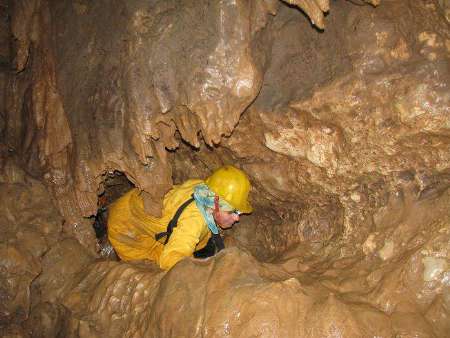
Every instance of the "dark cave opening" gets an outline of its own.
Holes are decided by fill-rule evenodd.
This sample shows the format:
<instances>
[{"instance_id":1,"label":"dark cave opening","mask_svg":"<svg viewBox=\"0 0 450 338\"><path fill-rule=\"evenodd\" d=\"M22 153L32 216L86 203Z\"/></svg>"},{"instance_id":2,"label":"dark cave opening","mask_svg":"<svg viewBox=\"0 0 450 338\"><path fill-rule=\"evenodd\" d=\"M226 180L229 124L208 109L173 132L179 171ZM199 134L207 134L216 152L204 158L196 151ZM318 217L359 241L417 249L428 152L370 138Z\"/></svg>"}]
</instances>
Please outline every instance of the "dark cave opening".
<instances>
[{"instance_id":1,"label":"dark cave opening","mask_svg":"<svg viewBox=\"0 0 450 338\"><path fill-rule=\"evenodd\" d=\"M100 186L98 197L98 208L107 207L116 200L128 191L134 188L135 186L127 177L123 172L116 170L105 173L104 176L103 181Z\"/></svg>"},{"instance_id":2,"label":"dark cave opening","mask_svg":"<svg viewBox=\"0 0 450 338\"><path fill-rule=\"evenodd\" d=\"M116 170L105 173L103 180L100 186L98 197L97 212L95 216L92 216L94 229L97 241L97 250L101 257L111 259L118 260L113 248L108 240L107 231L108 207L116 200L128 191L134 188L134 184L130 181L124 173Z\"/></svg>"}]
</instances>

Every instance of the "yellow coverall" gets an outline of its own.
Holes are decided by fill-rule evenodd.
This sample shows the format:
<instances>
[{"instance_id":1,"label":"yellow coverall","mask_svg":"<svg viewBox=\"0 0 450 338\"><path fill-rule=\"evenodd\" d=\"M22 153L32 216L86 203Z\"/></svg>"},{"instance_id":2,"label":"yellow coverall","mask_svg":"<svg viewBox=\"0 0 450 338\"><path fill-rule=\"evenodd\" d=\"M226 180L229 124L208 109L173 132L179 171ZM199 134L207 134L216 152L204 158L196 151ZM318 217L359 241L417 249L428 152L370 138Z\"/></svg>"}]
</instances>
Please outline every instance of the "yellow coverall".
<instances>
[{"instance_id":1,"label":"yellow coverall","mask_svg":"<svg viewBox=\"0 0 450 338\"><path fill-rule=\"evenodd\" d=\"M195 251L205 247L211 235L205 220L194 201L187 206L182 213L168 243L164 245L165 236L159 241L155 241L155 234L166 231L169 223L180 206L191 197L195 186L205 181L196 179L187 181L181 185L175 186L164 196L162 217L158 218L146 213L144 209L144 204L138 189L131 190L111 205L108 216L108 238L120 258L125 261L146 259L154 261L163 269L168 270L179 261L185 257L191 256Z\"/></svg>"}]
</instances>

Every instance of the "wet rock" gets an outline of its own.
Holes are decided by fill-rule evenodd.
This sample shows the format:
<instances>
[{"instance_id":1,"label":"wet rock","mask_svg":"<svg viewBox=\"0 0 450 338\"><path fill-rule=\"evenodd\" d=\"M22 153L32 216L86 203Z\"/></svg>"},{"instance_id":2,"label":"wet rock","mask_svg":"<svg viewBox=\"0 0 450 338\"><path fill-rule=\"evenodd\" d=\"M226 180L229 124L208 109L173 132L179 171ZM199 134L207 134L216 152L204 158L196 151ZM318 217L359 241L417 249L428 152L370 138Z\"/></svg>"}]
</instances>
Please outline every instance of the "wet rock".
<instances>
[{"instance_id":1,"label":"wet rock","mask_svg":"<svg viewBox=\"0 0 450 338\"><path fill-rule=\"evenodd\" d=\"M381 312L367 306L345 304L339 300L332 294L325 299L315 304L309 311L306 320L305 336L310 337L327 337L331 336L354 337L370 336L391 337L393 333L389 318Z\"/></svg>"},{"instance_id":2,"label":"wet rock","mask_svg":"<svg viewBox=\"0 0 450 338\"><path fill-rule=\"evenodd\" d=\"M97 252L97 241L93 227L93 220L91 219L82 218L72 223L69 222L64 224L64 232L67 236L75 238L90 254L95 256Z\"/></svg>"},{"instance_id":3,"label":"wet rock","mask_svg":"<svg viewBox=\"0 0 450 338\"><path fill-rule=\"evenodd\" d=\"M57 337L61 334L64 334L63 330L64 319L66 315L66 310L62 306L49 303L45 302L46 303L40 303L34 306L31 310L30 317L24 325L27 331L30 332L32 337L37 337L41 338L48 337Z\"/></svg>"},{"instance_id":4,"label":"wet rock","mask_svg":"<svg viewBox=\"0 0 450 338\"><path fill-rule=\"evenodd\" d=\"M155 335L156 327L150 327L149 317L157 315L151 311L158 289L158 284L164 274L157 266L147 264L141 265L112 262L101 262L90 266L79 276L80 282L66 295L63 303L71 312L72 318L69 323L67 330L81 337L96 335L104 335L112 337L119 337L127 334L140 336L149 335ZM171 302L167 299L161 298L162 302L166 304ZM180 307L180 303L176 302L176 307Z\"/></svg>"},{"instance_id":5,"label":"wet rock","mask_svg":"<svg viewBox=\"0 0 450 338\"><path fill-rule=\"evenodd\" d=\"M21 327L15 324L13 324L3 328L5 327L0 327L0 333L3 338L27 338L31 337L28 332Z\"/></svg>"},{"instance_id":6,"label":"wet rock","mask_svg":"<svg viewBox=\"0 0 450 338\"><path fill-rule=\"evenodd\" d=\"M384 245L380 250L378 253L379 257L383 260L386 260L391 259L394 253L394 242L390 240L387 240Z\"/></svg>"},{"instance_id":7,"label":"wet rock","mask_svg":"<svg viewBox=\"0 0 450 338\"><path fill-rule=\"evenodd\" d=\"M52 302L61 301L61 297L71 288L73 283L76 283L77 273L93 260L93 257L74 239L69 238L62 241L53 246L45 255L42 259L42 267L43 271L35 282L35 286L39 289L41 300L45 302Z\"/></svg>"},{"instance_id":8,"label":"wet rock","mask_svg":"<svg viewBox=\"0 0 450 338\"><path fill-rule=\"evenodd\" d=\"M62 221L61 217L52 204L50 195L42 184L26 175L23 171L12 162L6 162L2 169L0 188L0 201L2 213L0 217L0 227L2 235L0 239L0 268L1 272L0 283L0 304L0 323L15 323L19 324L28 318L31 302L31 283L42 271L40 258L57 239L60 233Z\"/></svg>"},{"instance_id":9,"label":"wet rock","mask_svg":"<svg viewBox=\"0 0 450 338\"><path fill-rule=\"evenodd\" d=\"M16 235L17 241L20 245L26 248L33 257L37 258L41 258L43 254L47 251L49 247L47 243L45 238L42 233L31 229L18 230Z\"/></svg>"},{"instance_id":10,"label":"wet rock","mask_svg":"<svg viewBox=\"0 0 450 338\"><path fill-rule=\"evenodd\" d=\"M284 115L281 121L270 119L270 121L264 121L266 130L276 129L272 132L267 132L264 134L265 140L265 145L270 149L278 153L286 155L293 158L301 157L306 159L318 167L326 168L330 173L334 173L337 169L338 159L337 157L344 145L344 141L342 137L342 133L340 129L333 125L316 121L304 113L288 114ZM285 123L289 127L283 127Z\"/></svg>"},{"instance_id":11,"label":"wet rock","mask_svg":"<svg viewBox=\"0 0 450 338\"><path fill-rule=\"evenodd\" d=\"M21 168L17 162L10 158L7 158L7 154L2 154L2 169L0 173L0 182L10 184L22 183L26 183L26 175L25 171Z\"/></svg>"},{"instance_id":12,"label":"wet rock","mask_svg":"<svg viewBox=\"0 0 450 338\"><path fill-rule=\"evenodd\" d=\"M55 242L61 232L62 226L62 219L59 213L55 210L50 195L45 187L39 182L28 177L24 183L12 184L5 183L0 184L2 188L0 191L4 211L3 216L10 224L4 224L4 228L10 231L17 231L17 235L20 236L29 229L32 232L37 232L46 238L46 243L51 244Z\"/></svg>"},{"instance_id":13,"label":"wet rock","mask_svg":"<svg viewBox=\"0 0 450 338\"><path fill-rule=\"evenodd\" d=\"M15 65L20 70L25 69L23 82L13 77L12 82L17 90L8 103L8 111L27 107L24 113L32 123L27 124L18 117L10 117L15 130L8 130L12 144L23 153L24 163L29 171L44 178L57 197L58 207L71 224L76 223L78 217L95 215L98 190L103 174L117 170L123 172L138 187L149 193L156 209L161 206L160 200L172 184L171 166L166 149L175 149L179 143L178 135L197 148L203 139L208 145L219 144L223 136L229 136L235 127L242 112L255 98L261 86L262 68L257 56L265 53L263 46L253 42L259 31L263 30L276 10L276 3L272 1L242 1L217 3L162 1L147 4L136 1L115 5L105 1L94 4L80 3L26 2L20 1L13 7L11 32L17 43ZM41 33L53 27L60 32L53 43L48 35ZM110 30L111 21L119 24L124 30ZM18 24L24 20L28 23L24 27ZM25 63L30 54L33 62ZM80 134L76 130L84 130L89 132Z\"/></svg>"},{"instance_id":14,"label":"wet rock","mask_svg":"<svg viewBox=\"0 0 450 338\"><path fill-rule=\"evenodd\" d=\"M305 286L294 278L279 278L282 274L277 266L271 265L263 266L246 254L234 248L206 261L184 260L168 273L159 272L154 265L122 264L112 262L96 263L88 268L86 277L69 294L64 303L71 311L71 327L65 329L81 336L97 335L120 336L133 334L155 336L183 336L208 335L218 336L251 335L297 337L301 336L320 337L339 334L343 336L358 337L368 334L383 337L390 337L395 334L410 336L417 334L433 337L433 330L419 314L396 312L391 319L384 313L368 305L346 301L318 286ZM135 311L129 312L131 306ZM128 288L123 284L128 282Z\"/></svg>"},{"instance_id":15,"label":"wet rock","mask_svg":"<svg viewBox=\"0 0 450 338\"><path fill-rule=\"evenodd\" d=\"M435 337L433 330L429 323L418 313L394 313L392 316L392 324L396 337Z\"/></svg>"},{"instance_id":16,"label":"wet rock","mask_svg":"<svg viewBox=\"0 0 450 338\"><path fill-rule=\"evenodd\" d=\"M301 12L275 1L192 1L62 2L52 1L16 1L11 5L12 65L17 73L1 74L0 84L6 88L0 114L0 143L1 251L2 320L22 322L34 311L28 322L35 336L254 336L402 336L445 337L448 330L449 298L448 286L449 170L448 22L441 11L449 7L441 1L387 1L375 10L349 1L286 1L303 9L319 28L323 25L323 13L329 10L325 32L315 32ZM84 216L94 216L106 175L120 170L132 184L146 191L146 208L156 211L173 180L204 176L224 163L234 163L247 171L253 184L252 199L256 212L242 221L231 234L236 247L206 261L184 260L167 274L146 263L94 262L88 251L94 251L93 231ZM44 187L24 173L45 181L65 221L54 209ZM7 159L15 153L23 170L16 169ZM8 324L8 332L29 333ZM248 252L271 264L258 262Z\"/></svg>"},{"instance_id":17,"label":"wet rock","mask_svg":"<svg viewBox=\"0 0 450 338\"><path fill-rule=\"evenodd\" d=\"M423 278L425 282L429 282L438 279L441 275L441 274L445 273L448 269L447 259L445 258L441 258L433 257L427 256L429 257L424 257L422 260L424 267Z\"/></svg>"},{"instance_id":18,"label":"wet rock","mask_svg":"<svg viewBox=\"0 0 450 338\"><path fill-rule=\"evenodd\" d=\"M127 335L142 335L159 337L204 335L211 336L260 335L270 337L278 336L291 337L307 336L316 337L339 332L347 336L357 336L367 332L388 338L392 333L388 317L375 309L368 307L346 305L331 296L327 298L322 288L305 287L295 278L279 279L273 278L279 271L276 266L263 266L248 255L236 249L228 249L214 258L203 261L188 259L182 261L167 273L160 272L151 265L121 264L111 262L94 264L89 267L88 274L66 298L65 304L78 320L76 325L79 336L106 335L113 337Z\"/></svg>"},{"instance_id":19,"label":"wet rock","mask_svg":"<svg viewBox=\"0 0 450 338\"><path fill-rule=\"evenodd\" d=\"M30 306L30 284L38 275L41 271L41 266L38 260L33 257L31 253L21 246L2 243L0 246L0 269L1 273L0 286L0 297L2 300L0 307L0 323L4 325L11 322L19 323L28 318Z\"/></svg>"},{"instance_id":20,"label":"wet rock","mask_svg":"<svg viewBox=\"0 0 450 338\"><path fill-rule=\"evenodd\" d=\"M425 314L425 318L432 326L436 336L441 337L445 337L450 330L450 317L449 312L450 306L450 302L444 300L445 295L436 298Z\"/></svg>"}]
</instances>

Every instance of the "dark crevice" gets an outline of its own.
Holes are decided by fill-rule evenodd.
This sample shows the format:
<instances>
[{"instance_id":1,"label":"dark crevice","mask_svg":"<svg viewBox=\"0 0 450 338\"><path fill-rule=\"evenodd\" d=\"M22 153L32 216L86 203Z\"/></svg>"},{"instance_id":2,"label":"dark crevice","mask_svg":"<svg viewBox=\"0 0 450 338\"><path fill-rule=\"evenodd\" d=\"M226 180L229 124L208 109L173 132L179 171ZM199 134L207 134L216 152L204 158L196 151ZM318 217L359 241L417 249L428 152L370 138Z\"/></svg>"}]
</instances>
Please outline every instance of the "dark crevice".
<instances>
[{"instance_id":1,"label":"dark crevice","mask_svg":"<svg viewBox=\"0 0 450 338\"><path fill-rule=\"evenodd\" d=\"M130 182L125 174L119 171L112 171L114 172L109 172L104 175L104 179L100 186L98 198L98 207L96 216L92 216L93 226L97 240L97 251L101 257L113 260L119 260L108 240L107 231L108 208L112 203L123 195L128 191L136 187Z\"/></svg>"}]
</instances>

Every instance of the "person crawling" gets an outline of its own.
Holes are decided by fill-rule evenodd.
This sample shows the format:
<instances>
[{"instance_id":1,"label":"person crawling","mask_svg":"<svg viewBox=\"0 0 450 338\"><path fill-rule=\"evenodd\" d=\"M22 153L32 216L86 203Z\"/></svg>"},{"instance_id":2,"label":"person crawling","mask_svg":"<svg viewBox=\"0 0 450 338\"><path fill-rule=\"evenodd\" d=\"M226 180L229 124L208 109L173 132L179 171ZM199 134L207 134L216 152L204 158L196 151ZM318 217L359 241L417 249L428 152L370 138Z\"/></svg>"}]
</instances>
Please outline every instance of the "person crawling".
<instances>
[{"instance_id":1,"label":"person crawling","mask_svg":"<svg viewBox=\"0 0 450 338\"><path fill-rule=\"evenodd\" d=\"M155 217L145 212L143 200L138 189L132 189L112 204L108 211L107 230L108 238L120 259L124 261L142 260L146 259L156 262L163 270L168 270L185 257L205 258L213 255L224 248L224 244L219 232L219 228L226 229L230 228L234 223L239 221L240 215L251 213L252 209L248 199L251 185L247 175L241 170L228 164L216 170L206 180L190 179L180 185L175 186L164 196L162 217Z\"/></svg>"}]
</instances>

